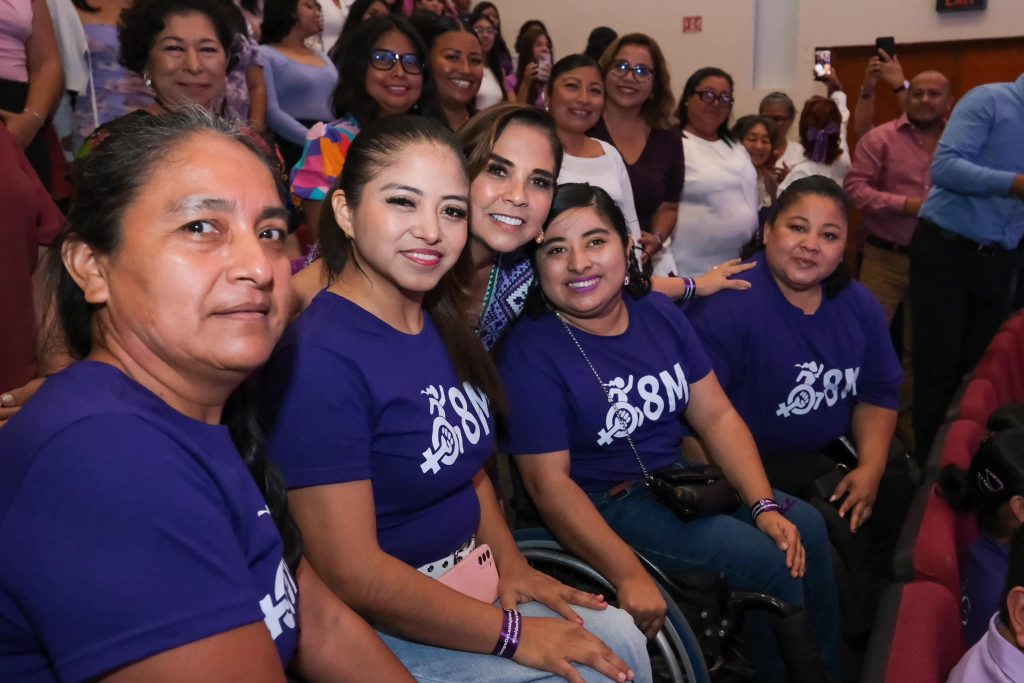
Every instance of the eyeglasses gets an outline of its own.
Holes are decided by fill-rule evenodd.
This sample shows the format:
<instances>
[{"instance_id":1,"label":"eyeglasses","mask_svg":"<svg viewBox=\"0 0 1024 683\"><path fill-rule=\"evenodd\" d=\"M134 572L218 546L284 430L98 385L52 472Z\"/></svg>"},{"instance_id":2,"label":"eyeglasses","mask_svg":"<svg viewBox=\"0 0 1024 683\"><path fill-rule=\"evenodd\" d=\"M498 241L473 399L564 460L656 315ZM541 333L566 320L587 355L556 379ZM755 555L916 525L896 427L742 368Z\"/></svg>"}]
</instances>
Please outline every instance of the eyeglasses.
<instances>
[{"instance_id":1,"label":"eyeglasses","mask_svg":"<svg viewBox=\"0 0 1024 683\"><path fill-rule=\"evenodd\" d=\"M653 68L647 65L640 63L634 65L625 60L619 60L611 64L610 70L618 76L623 78L631 71L638 81L646 81L652 78L654 74Z\"/></svg>"},{"instance_id":2,"label":"eyeglasses","mask_svg":"<svg viewBox=\"0 0 1024 683\"><path fill-rule=\"evenodd\" d=\"M701 90L694 92L694 95L698 97L704 103L709 104L714 103L716 100L724 106L730 106L735 100L731 94L725 92L721 93L717 93L712 90Z\"/></svg>"},{"instance_id":3,"label":"eyeglasses","mask_svg":"<svg viewBox=\"0 0 1024 683\"><path fill-rule=\"evenodd\" d=\"M370 54L370 66L378 70L385 71L389 71L400 61L404 71L408 74L416 75L423 73L423 65L418 55L414 53L405 53L400 55L389 50L383 49L373 49Z\"/></svg>"},{"instance_id":4,"label":"eyeglasses","mask_svg":"<svg viewBox=\"0 0 1024 683\"><path fill-rule=\"evenodd\" d=\"M473 29L478 36L493 36L497 34L496 30L492 27L477 27Z\"/></svg>"}]
</instances>

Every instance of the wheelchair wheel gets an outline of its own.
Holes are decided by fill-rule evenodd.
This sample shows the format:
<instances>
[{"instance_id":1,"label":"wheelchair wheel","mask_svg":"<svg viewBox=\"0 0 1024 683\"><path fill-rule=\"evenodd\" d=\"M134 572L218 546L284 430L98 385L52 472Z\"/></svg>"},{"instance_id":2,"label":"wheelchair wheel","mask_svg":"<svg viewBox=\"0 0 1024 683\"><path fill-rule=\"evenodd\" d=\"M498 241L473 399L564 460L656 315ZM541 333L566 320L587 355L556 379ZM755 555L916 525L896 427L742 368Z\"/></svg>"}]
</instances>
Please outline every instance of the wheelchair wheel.
<instances>
[{"instance_id":1,"label":"wheelchair wheel","mask_svg":"<svg viewBox=\"0 0 1024 683\"><path fill-rule=\"evenodd\" d=\"M664 627L648 645L655 681L670 683L711 683L711 678L703 659L699 643L682 612L662 585L655 580L668 606L668 612ZM540 571L581 590L603 594L611 605L616 603L614 587L595 569L563 550L559 544L549 537L524 539L517 533L519 548L530 564Z\"/></svg>"}]
</instances>

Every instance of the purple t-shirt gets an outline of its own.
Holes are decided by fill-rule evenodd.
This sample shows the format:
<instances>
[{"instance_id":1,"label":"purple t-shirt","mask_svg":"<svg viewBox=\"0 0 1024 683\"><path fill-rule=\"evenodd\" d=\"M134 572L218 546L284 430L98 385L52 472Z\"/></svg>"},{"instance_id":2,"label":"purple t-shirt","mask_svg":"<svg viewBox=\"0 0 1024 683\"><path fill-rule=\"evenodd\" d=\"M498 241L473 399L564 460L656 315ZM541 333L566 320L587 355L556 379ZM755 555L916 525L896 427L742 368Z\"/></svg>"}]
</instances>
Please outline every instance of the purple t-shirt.
<instances>
[{"instance_id":1,"label":"purple t-shirt","mask_svg":"<svg viewBox=\"0 0 1024 683\"><path fill-rule=\"evenodd\" d=\"M451 553L477 531L480 509L472 480L492 453L494 441L489 399L475 387L458 380L445 347L429 314L419 335L403 334L349 300L325 290L317 295L302 316L285 332L264 373L266 415L271 456L279 463L290 489L362 480L372 481L379 547L415 568Z\"/></svg>"},{"instance_id":2,"label":"purple t-shirt","mask_svg":"<svg viewBox=\"0 0 1024 683\"><path fill-rule=\"evenodd\" d=\"M976 643L984 634L992 615L999 611L1002 594L1009 566L1009 544L996 540L983 531L971 546L964 573L961 605L965 639L968 645Z\"/></svg>"},{"instance_id":3,"label":"purple t-shirt","mask_svg":"<svg viewBox=\"0 0 1024 683\"><path fill-rule=\"evenodd\" d=\"M4 474L0 482L0 680L30 682L91 679L166 650L262 620L270 631L284 665L291 659L297 640L297 587L284 561L282 541L261 495L225 428L189 419L110 365L83 360L49 379L34 398L0 432Z\"/></svg>"},{"instance_id":4,"label":"purple t-shirt","mask_svg":"<svg viewBox=\"0 0 1024 683\"><path fill-rule=\"evenodd\" d=\"M685 171L684 156L681 134L678 129L651 129L645 146L635 163L626 165L633 192L636 211L641 229L650 231L652 216L663 202L679 202L682 197ZM614 145L614 141L601 118L587 134Z\"/></svg>"},{"instance_id":5,"label":"purple t-shirt","mask_svg":"<svg viewBox=\"0 0 1024 683\"><path fill-rule=\"evenodd\" d=\"M664 468L680 460L681 439L688 433L680 418L688 406L690 385L706 377L711 365L696 335L685 317L667 297L653 292L640 299L624 296L629 314L628 330L619 336L595 336L573 327L572 332L603 381L609 385L613 406L583 356L556 316L550 313L536 319L523 316L510 331L499 354L499 366L508 396L507 436L502 449L517 456L570 450L570 476L585 492L604 491L621 482L641 478L641 469L625 435L629 433L648 471Z\"/></svg>"},{"instance_id":6,"label":"purple t-shirt","mask_svg":"<svg viewBox=\"0 0 1024 683\"><path fill-rule=\"evenodd\" d=\"M849 430L854 407L859 402L890 409L898 409L902 371L888 332L888 324L880 304L859 282L852 282L834 298L823 297L819 310L808 316L785 299L764 259L763 252L752 258L759 264L742 276L752 284L747 291L725 290L708 299L694 300L685 310L708 351L720 383L751 430L763 457L820 449Z\"/></svg>"}]
</instances>

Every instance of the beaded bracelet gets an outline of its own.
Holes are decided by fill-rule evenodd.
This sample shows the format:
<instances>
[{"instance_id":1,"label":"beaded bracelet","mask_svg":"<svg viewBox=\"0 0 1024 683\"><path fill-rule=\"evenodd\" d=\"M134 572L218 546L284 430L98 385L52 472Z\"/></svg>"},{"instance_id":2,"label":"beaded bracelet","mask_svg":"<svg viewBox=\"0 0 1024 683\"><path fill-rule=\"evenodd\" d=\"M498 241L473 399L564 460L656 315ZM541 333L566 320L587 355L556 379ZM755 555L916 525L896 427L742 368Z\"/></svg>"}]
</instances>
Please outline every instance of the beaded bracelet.
<instances>
[{"instance_id":1,"label":"beaded bracelet","mask_svg":"<svg viewBox=\"0 0 1024 683\"><path fill-rule=\"evenodd\" d=\"M774 499L768 498L770 499L761 499L751 506L751 514L754 521L763 513L773 511L782 513L783 509Z\"/></svg>"},{"instance_id":2,"label":"beaded bracelet","mask_svg":"<svg viewBox=\"0 0 1024 683\"><path fill-rule=\"evenodd\" d=\"M503 612L503 623L502 630L492 654L501 657L511 660L515 656L520 641L521 631L521 613L517 611L505 609Z\"/></svg>"},{"instance_id":3,"label":"beaded bracelet","mask_svg":"<svg viewBox=\"0 0 1024 683\"><path fill-rule=\"evenodd\" d=\"M680 302L685 302L696 297L696 283L694 278L690 277L682 277L684 284L684 292L679 299Z\"/></svg>"}]
</instances>

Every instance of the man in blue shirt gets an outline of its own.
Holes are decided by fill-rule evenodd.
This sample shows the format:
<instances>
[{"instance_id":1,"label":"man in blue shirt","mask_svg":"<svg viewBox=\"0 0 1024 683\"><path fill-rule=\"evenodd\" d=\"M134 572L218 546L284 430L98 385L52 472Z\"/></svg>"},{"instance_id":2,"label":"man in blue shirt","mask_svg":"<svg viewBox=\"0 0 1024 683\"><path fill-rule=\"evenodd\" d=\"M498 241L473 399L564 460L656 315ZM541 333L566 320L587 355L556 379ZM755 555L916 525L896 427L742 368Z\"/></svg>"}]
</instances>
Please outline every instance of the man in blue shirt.
<instances>
[{"instance_id":1,"label":"man in blue shirt","mask_svg":"<svg viewBox=\"0 0 1024 683\"><path fill-rule=\"evenodd\" d=\"M1024 73L1015 82L987 84L971 90L955 108L938 145L931 170L933 185L919 214L920 219L912 240L910 277L915 377L914 417L917 454L923 462L961 376L973 367L1010 309L1019 263L1017 248L1024 233Z\"/></svg>"}]
</instances>

